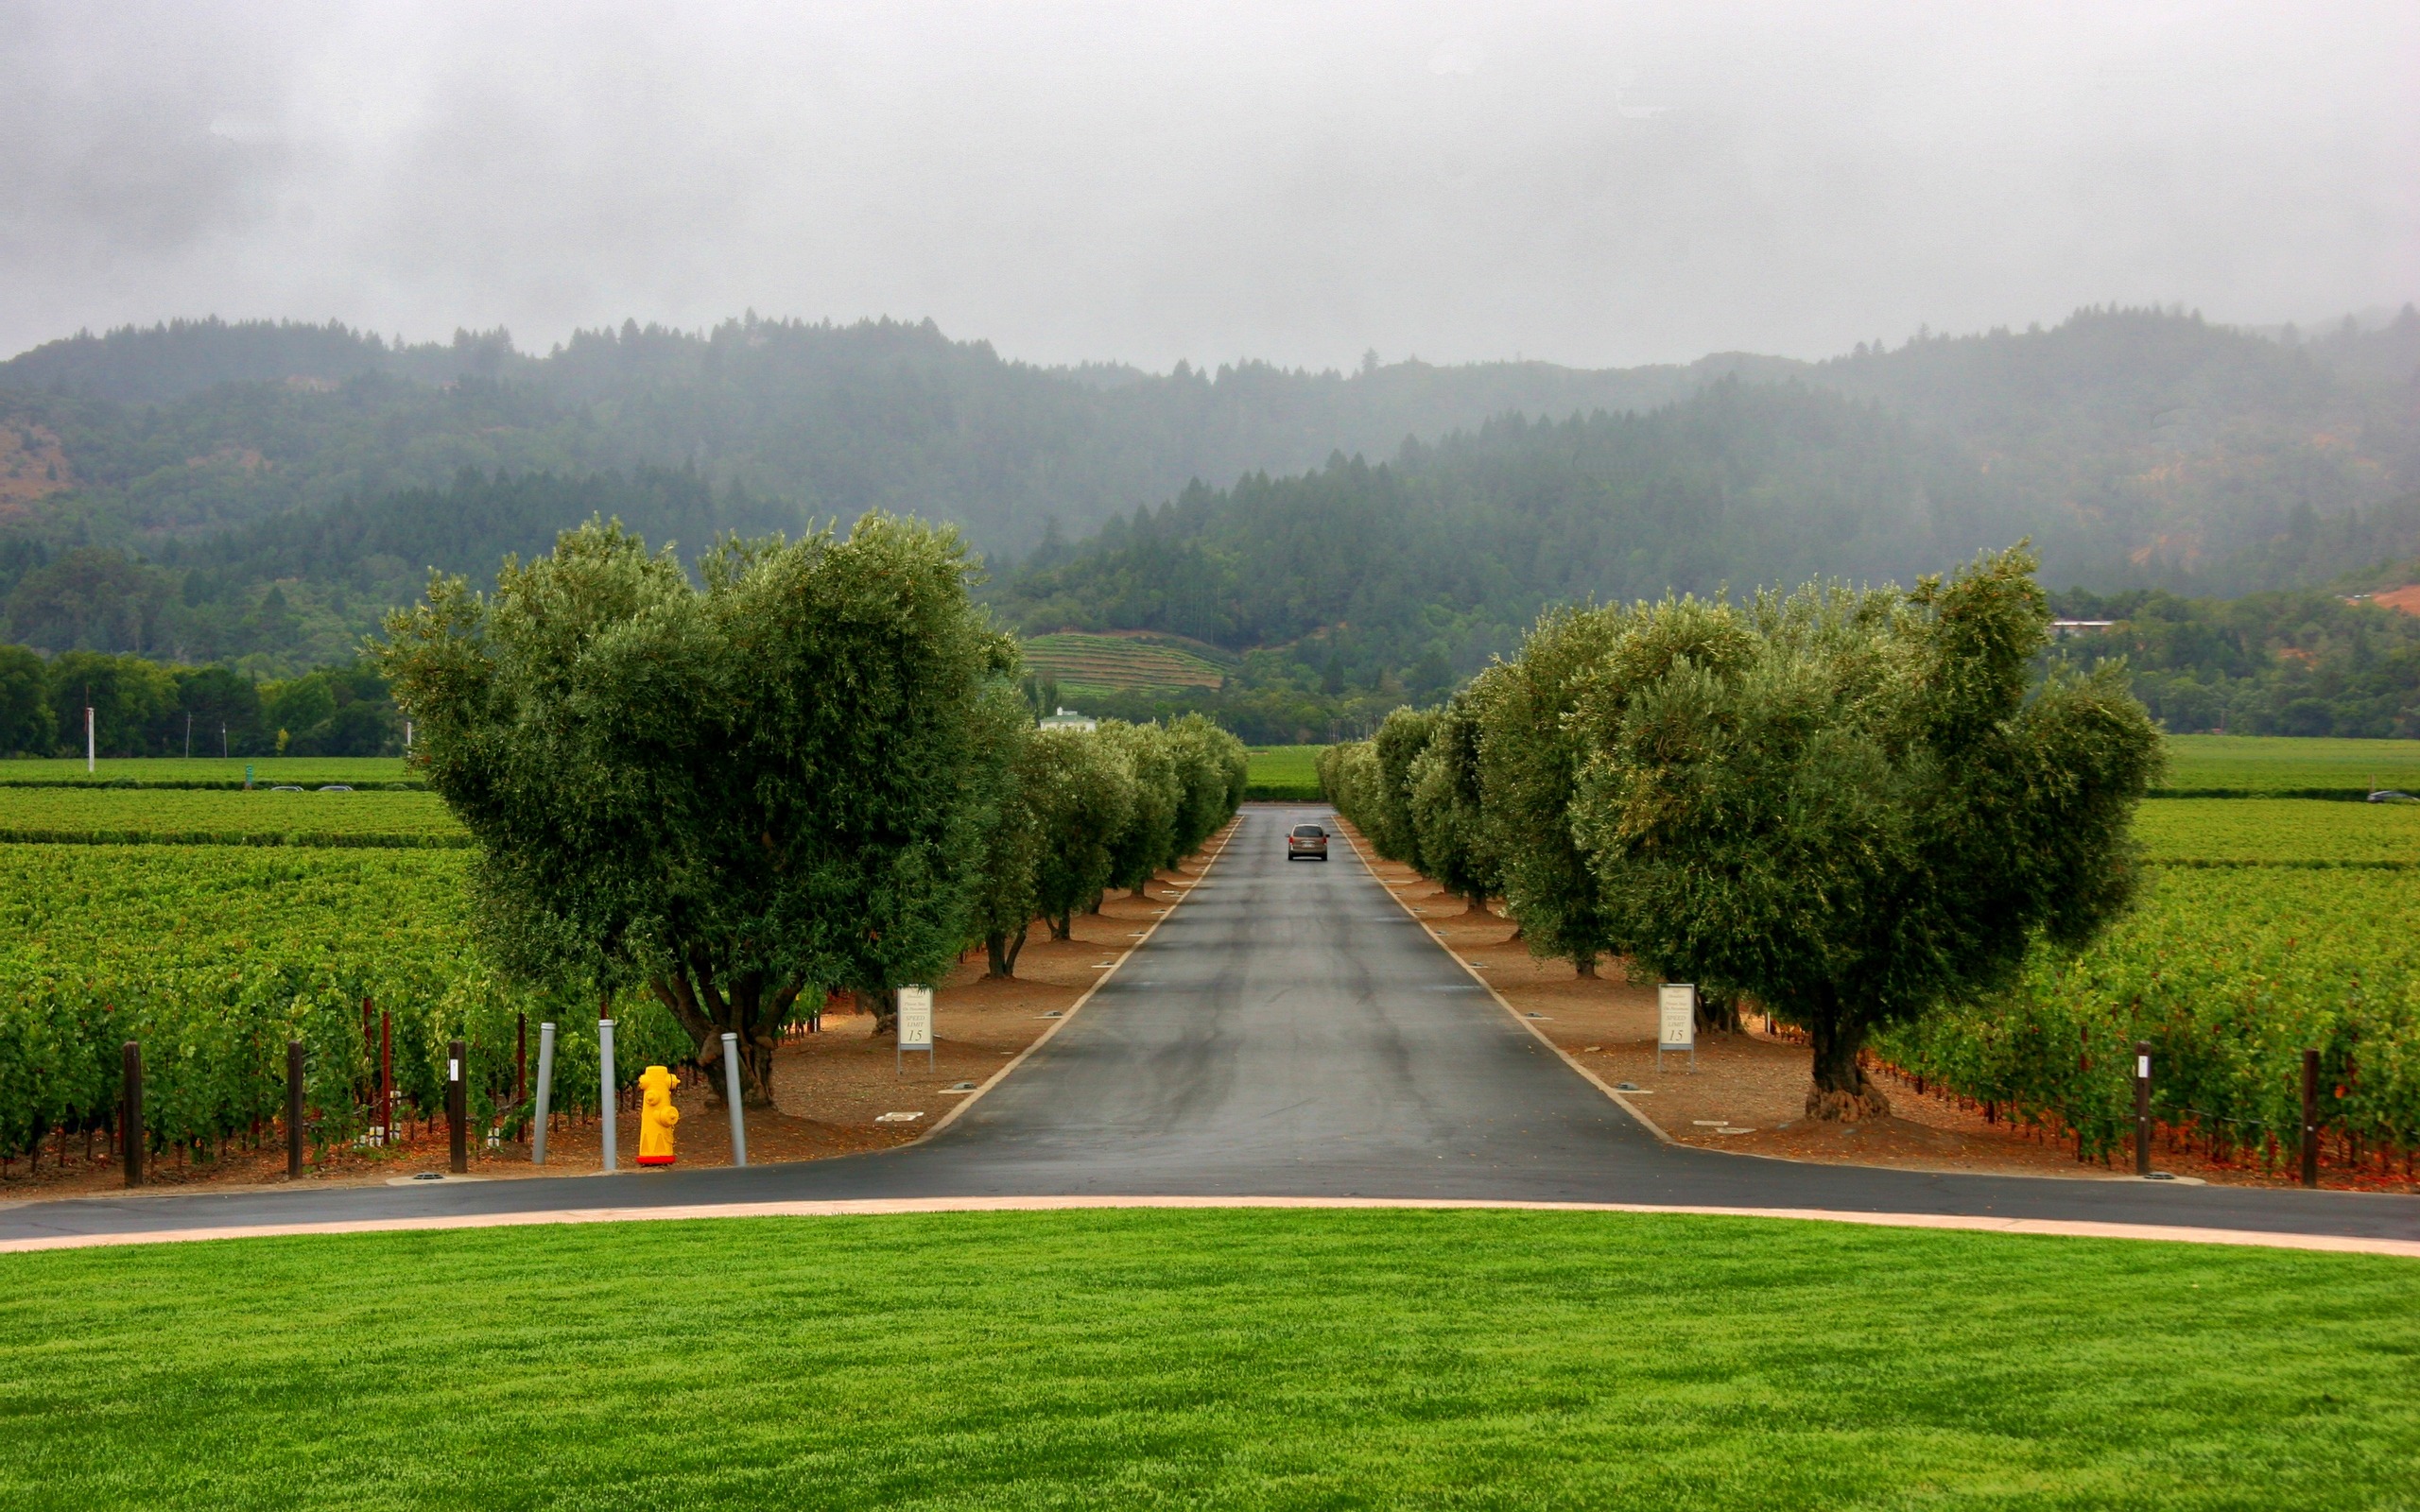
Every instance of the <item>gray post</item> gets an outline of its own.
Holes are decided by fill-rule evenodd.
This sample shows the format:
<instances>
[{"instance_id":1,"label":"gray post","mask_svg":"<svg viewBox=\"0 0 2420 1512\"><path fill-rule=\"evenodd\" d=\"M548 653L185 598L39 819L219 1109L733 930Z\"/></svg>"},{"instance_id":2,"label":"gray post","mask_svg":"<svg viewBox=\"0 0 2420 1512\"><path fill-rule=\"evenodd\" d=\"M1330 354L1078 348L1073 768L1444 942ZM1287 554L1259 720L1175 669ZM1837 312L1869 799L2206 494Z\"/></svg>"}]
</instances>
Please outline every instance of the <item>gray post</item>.
<instances>
[{"instance_id":1,"label":"gray post","mask_svg":"<svg viewBox=\"0 0 2420 1512\"><path fill-rule=\"evenodd\" d=\"M536 1102L533 1140L533 1164L542 1165L545 1162L545 1150L550 1105L551 1076L556 1027L552 1022L542 1022L538 1076L535 1091Z\"/></svg>"},{"instance_id":2,"label":"gray post","mask_svg":"<svg viewBox=\"0 0 2420 1512\"><path fill-rule=\"evenodd\" d=\"M617 1169L615 1083L613 1036L615 1022L609 1018L599 1018L599 1038L601 1097L601 1170L611 1173Z\"/></svg>"},{"instance_id":3,"label":"gray post","mask_svg":"<svg viewBox=\"0 0 2420 1512\"><path fill-rule=\"evenodd\" d=\"M726 1032L721 1035L722 1052L726 1075L726 1092L735 1165L743 1167L748 1165L741 1082L735 1033Z\"/></svg>"},{"instance_id":4,"label":"gray post","mask_svg":"<svg viewBox=\"0 0 2420 1512\"><path fill-rule=\"evenodd\" d=\"M2149 1041L2137 1041L2135 1047L2136 1059L2135 1091L2135 1149L2137 1177L2148 1177L2152 1173L2152 1121L2150 1102L2151 1087L2151 1046Z\"/></svg>"}]
</instances>

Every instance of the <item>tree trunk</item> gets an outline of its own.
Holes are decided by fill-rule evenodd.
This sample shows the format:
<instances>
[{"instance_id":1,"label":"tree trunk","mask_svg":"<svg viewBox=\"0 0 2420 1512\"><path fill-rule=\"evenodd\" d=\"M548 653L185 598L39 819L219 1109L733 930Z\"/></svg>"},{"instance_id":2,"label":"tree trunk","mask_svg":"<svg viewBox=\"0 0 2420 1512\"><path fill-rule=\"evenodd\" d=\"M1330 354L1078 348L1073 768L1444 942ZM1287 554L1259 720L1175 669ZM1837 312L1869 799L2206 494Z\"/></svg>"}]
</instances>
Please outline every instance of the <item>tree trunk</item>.
<instances>
[{"instance_id":1,"label":"tree trunk","mask_svg":"<svg viewBox=\"0 0 2420 1512\"><path fill-rule=\"evenodd\" d=\"M877 989L859 988L853 994L860 1009L871 1013L874 1019L872 1035L875 1038L897 1033L898 998L896 988Z\"/></svg>"},{"instance_id":2,"label":"tree trunk","mask_svg":"<svg viewBox=\"0 0 2420 1512\"><path fill-rule=\"evenodd\" d=\"M1737 999L1724 995L1700 991L1696 1015L1696 1026L1701 1032L1739 1033L1742 1026Z\"/></svg>"},{"instance_id":3,"label":"tree trunk","mask_svg":"<svg viewBox=\"0 0 2420 1512\"><path fill-rule=\"evenodd\" d=\"M1027 940L1030 924L1020 928L1011 939L1008 949L1006 960L1007 970L1003 974L1012 978L1018 958Z\"/></svg>"},{"instance_id":4,"label":"tree trunk","mask_svg":"<svg viewBox=\"0 0 2420 1512\"><path fill-rule=\"evenodd\" d=\"M1072 913L1048 919L1051 937L1056 940L1070 940L1072 936Z\"/></svg>"},{"instance_id":5,"label":"tree trunk","mask_svg":"<svg viewBox=\"0 0 2420 1512\"><path fill-rule=\"evenodd\" d=\"M1150 901L1149 886L1150 883L1147 882L1132 886L1130 892L1130 899L1133 901Z\"/></svg>"},{"instance_id":6,"label":"tree trunk","mask_svg":"<svg viewBox=\"0 0 2420 1512\"><path fill-rule=\"evenodd\" d=\"M1852 1122L1889 1116L1889 1099L1867 1079L1858 1059L1868 1032L1866 1024L1845 1021L1836 1002L1826 1002L1805 1016L1812 1042L1812 1082L1806 1103L1806 1115L1813 1120Z\"/></svg>"},{"instance_id":7,"label":"tree trunk","mask_svg":"<svg viewBox=\"0 0 2420 1512\"><path fill-rule=\"evenodd\" d=\"M765 1108L772 1106L773 1052L778 1045L770 1031L794 1003L803 985L786 983L768 996L763 977L749 973L734 980L727 994L717 989L708 962L692 958L691 970L651 979L648 988L691 1037L699 1064L707 1070L705 1078L711 1102L718 1108L726 1105L720 1037L726 1031L737 1035L743 1106Z\"/></svg>"},{"instance_id":8,"label":"tree trunk","mask_svg":"<svg viewBox=\"0 0 2420 1512\"><path fill-rule=\"evenodd\" d=\"M1013 963L1008 948L1009 937L1005 931L987 931L985 940L988 961L987 976L993 978L1009 978L1013 976Z\"/></svg>"},{"instance_id":9,"label":"tree trunk","mask_svg":"<svg viewBox=\"0 0 2420 1512\"><path fill-rule=\"evenodd\" d=\"M1596 956L1592 954L1580 957L1575 963L1576 972L1579 977L1585 979L1594 979L1598 976Z\"/></svg>"},{"instance_id":10,"label":"tree trunk","mask_svg":"<svg viewBox=\"0 0 2420 1512\"><path fill-rule=\"evenodd\" d=\"M1493 917L1484 893L1471 895L1465 900L1466 905L1463 916Z\"/></svg>"}]
</instances>

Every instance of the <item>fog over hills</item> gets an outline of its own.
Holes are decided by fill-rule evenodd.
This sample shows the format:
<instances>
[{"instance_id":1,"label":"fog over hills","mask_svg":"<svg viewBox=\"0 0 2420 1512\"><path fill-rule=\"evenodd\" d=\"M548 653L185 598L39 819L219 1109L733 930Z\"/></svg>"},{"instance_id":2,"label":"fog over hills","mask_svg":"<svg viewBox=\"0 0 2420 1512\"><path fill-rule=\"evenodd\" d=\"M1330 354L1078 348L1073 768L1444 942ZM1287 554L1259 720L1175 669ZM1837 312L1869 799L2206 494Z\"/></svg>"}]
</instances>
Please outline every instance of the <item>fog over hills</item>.
<instances>
[{"instance_id":1,"label":"fog over hills","mask_svg":"<svg viewBox=\"0 0 2420 1512\"><path fill-rule=\"evenodd\" d=\"M499 331L413 346L335 326L196 321L50 341L0 365L0 578L14 638L55 650L78 645L290 666L339 659L434 567L481 576L593 511L696 550L721 531L797 530L878 507L955 522L993 565L994 600L1023 626L1166 629L1239 649L1291 642L1333 623L1443 616L1453 627L1368 649L1382 662L1416 644L1466 667L1549 600L1750 586L1822 574L1905 578L2030 535L2053 584L2221 593L2311 585L2420 547L2420 317L2407 308L2385 321L2256 336L2176 310L2083 311L2053 327L1869 344L1823 363L1730 352L1682 365L1588 371L1524 361L1449 367L1370 358L1356 371L1024 365L920 321L834 326L743 318L688 334L629 323L531 355ZM1270 561L1331 561L1308 589L1266 580Z\"/></svg>"}]
</instances>

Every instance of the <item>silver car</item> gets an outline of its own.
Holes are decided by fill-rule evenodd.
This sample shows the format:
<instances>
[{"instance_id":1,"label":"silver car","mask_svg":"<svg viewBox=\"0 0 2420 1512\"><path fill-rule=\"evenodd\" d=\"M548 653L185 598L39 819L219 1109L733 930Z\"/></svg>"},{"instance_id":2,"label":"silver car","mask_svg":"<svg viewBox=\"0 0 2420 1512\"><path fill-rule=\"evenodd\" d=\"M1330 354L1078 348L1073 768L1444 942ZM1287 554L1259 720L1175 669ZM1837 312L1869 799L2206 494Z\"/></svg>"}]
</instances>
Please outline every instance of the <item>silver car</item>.
<instances>
[{"instance_id":1,"label":"silver car","mask_svg":"<svg viewBox=\"0 0 2420 1512\"><path fill-rule=\"evenodd\" d=\"M1288 835L1288 858L1289 862L1301 859L1316 860L1323 863L1327 860L1328 833L1318 824L1303 824L1295 827Z\"/></svg>"}]
</instances>

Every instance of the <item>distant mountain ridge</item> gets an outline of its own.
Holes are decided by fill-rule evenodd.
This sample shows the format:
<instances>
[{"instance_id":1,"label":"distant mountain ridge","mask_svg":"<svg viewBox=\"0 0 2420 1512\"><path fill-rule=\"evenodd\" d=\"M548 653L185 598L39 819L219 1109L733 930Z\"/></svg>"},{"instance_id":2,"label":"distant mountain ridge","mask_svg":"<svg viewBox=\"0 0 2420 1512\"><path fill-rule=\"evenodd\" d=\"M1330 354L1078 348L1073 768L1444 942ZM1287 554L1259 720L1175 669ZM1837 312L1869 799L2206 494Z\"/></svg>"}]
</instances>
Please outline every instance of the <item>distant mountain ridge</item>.
<instances>
[{"instance_id":1,"label":"distant mountain ridge","mask_svg":"<svg viewBox=\"0 0 2420 1512\"><path fill-rule=\"evenodd\" d=\"M413 346L333 325L205 320L68 337L0 363L0 582L14 636L46 646L106 643L193 656L324 657L348 644L430 564L484 574L502 552L542 550L555 529L599 509L696 549L720 530L796 529L879 507L959 523L1025 612L1049 598L1025 572L1057 571L1127 550L1096 531L1199 495L1294 485L1307 502L1338 461L1402 461L1469 494L1458 519L1525 508L1510 472L1475 461L1518 428L1598 450L1558 485L1541 561L1469 560L1512 585L1486 601L1698 584L1707 562L1755 577L1800 563L1872 576L1942 564L1939 552L2032 534L2054 583L2218 592L2312 584L2381 558L2420 552L2420 314L2284 342L2211 325L2178 311L2084 310L2053 329L1922 338L1815 363L1731 352L1683 365L1590 371L1526 362L1443 368L1409 361L1316 374L1254 364L1153 374L1108 364L1054 369L1001 359L987 343L950 340L928 321L831 325L742 318L697 334L636 326L583 334L543 356L519 352L500 330ZM1652 429L1668 496L1693 502L1651 541L1640 540L1641 480L1603 472ZM1358 545L1407 523L1380 512L1345 542ZM1755 540L1726 540L1708 523L1754 516ZM1722 431L1692 453L1690 424Z\"/></svg>"}]
</instances>

